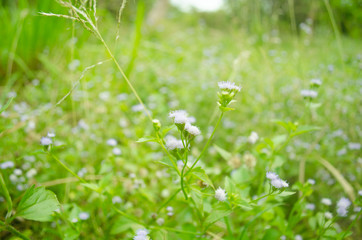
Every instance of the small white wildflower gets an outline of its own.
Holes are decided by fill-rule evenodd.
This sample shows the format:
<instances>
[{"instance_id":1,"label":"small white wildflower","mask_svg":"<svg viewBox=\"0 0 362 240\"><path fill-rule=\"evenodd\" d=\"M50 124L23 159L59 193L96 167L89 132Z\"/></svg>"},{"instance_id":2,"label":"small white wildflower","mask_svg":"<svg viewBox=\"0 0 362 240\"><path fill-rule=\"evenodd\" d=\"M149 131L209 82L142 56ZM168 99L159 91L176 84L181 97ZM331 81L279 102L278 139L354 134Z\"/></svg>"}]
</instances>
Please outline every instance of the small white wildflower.
<instances>
[{"instance_id":1,"label":"small white wildflower","mask_svg":"<svg viewBox=\"0 0 362 240\"><path fill-rule=\"evenodd\" d=\"M169 212L173 212L174 210L172 206L169 206L165 209Z\"/></svg>"},{"instance_id":2,"label":"small white wildflower","mask_svg":"<svg viewBox=\"0 0 362 240\"><path fill-rule=\"evenodd\" d=\"M272 172L271 173L270 171L266 173L266 178L270 179L271 180L278 179L279 177L276 173Z\"/></svg>"},{"instance_id":3,"label":"small white wildflower","mask_svg":"<svg viewBox=\"0 0 362 240\"><path fill-rule=\"evenodd\" d=\"M311 211L315 210L315 204L311 203L307 204L306 203L306 208L307 210L311 210Z\"/></svg>"},{"instance_id":4,"label":"small white wildflower","mask_svg":"<svg viewBox=\"0 0 362 240\"><path fill-rule=\"evenodd\" d=\"M113 153L113 154L118 156L122 154L122 152L120 148L115 147L115 149L114 147L112 151Z\"/></svg>"},{"instance_id":5,"label":"small white wildflower","mask_svg":"<svg viewBox=\"0 0 362 240\"><path fill-rule=\"evenodd\" d=\"M280 188L287 187L290 185L287 182L279 178L271 180L271 185L275 187L276 188Z\"/></svg>"},{"instance_id":6,"label":"small white wildflower","mask_svg":"<svg viewBox=\"0 0 362 240\"><path fill-rule=\"evenodd\" d=\"M338 215L342 217L343 217L347 216L348 210L348 209L351 204L350 200L348 198L342 197L337 203L337 210L336 210Z\"/></svg>"},{"instance_id":7,"label":"small white wildflower","mask_svg":"<svg viewBox=\"0 0 362 240\"><path fill-rule=\"evenodd\" d=\"M149 234L150 233L149 230L145 229L139 229L136 231L136 235L141 236L145 236Z\"/></svg>"},{"instance_id":8,"label":"small white wildflower","mask_svg":"<svg viewBox=\"0 0 362 240\"><path fill-rule=\"evenodd\" d=\"M123 202L122 201L121 197L119 196L114 196L112 199L112 203L115 204Z\"/></svg>"},{"instance_id":9,"label":"small white wildflower","mask_svg":"<svg viewBox=\"0 0 362 240\"><path fill-rule=\"evenodd\" d=\"M170 217L174 215L174 213L173 212L169 212L166 214Z\"/></svg>"},{"instance_id":10,"label":"small white wildflower","mask_svg":"<svg viewBox=\"0 0 362 240\"><path fill-rule=\"evenodd\" d=\"M106 141L107 145L112 146L116 146L117 144L117 140L113 138L111 138Z\"/></svg>"},{"instance_id":11,"label":"small white wildflower","mask_svg":"<svg viewBox=\"0 0 362 240\"><path fill-rule=\"evenodd\" d=\"M360 150L361 146L361 144L359 143L355 143L351 142L349 143L348 144L348 148L351 150Z\"/></svg>"},{"instance_id":12,"label":"small white wildflower","mask_svg":"<svg viewBox=\"0 0 362 240\"><path fill-rule=\"evenodd\" d=\"M303 240L302 236L300 235L296 235L294 239L297 240Z\"/></svg>"},{"instance_id":13,"label":"small white wildflower","mask_svg":"<svg viewBox=\"0 0 362 240\"><path fill-rule=\"evenodd\" d=\"M48 132L47 135L48 136L46 137L53 138L57 135L53 132Z\"/></svg>"},{"instance_id":14,"label":"small white wildflower","mask_svg":"<svg viewBox=\"0 0 362 240\"><path fill-rule=\"evenodd\" d=\"M182 149L184 148L183 144L181 140L177 140L177 139L171 136L167 136L166 139L166 147L170 150L178 149Z\"/></svg>"},{"instance_id":15,"label":"small white wildflower","mask_svg":"<svg viewBox=\"0 0 362 240\"><path fill-rule=\"evenodd\" d=\"M352 210L355 212L360 212L362 208L362 207L356 207Z\"/></svg>"},{"instance_id":16,"label":"small white wildflower","mask_svg":"<svg viewBox=\"0 0 362 240\"><path fill-rule=\"evenodd\" d=\"M330 212L326 212L324 213L325 217L325 218L330 219L334 218L333 217L332 213Z\"/></svg>"},{"instance_id":17,"label":"small white wildflower","mask_svg":"<svg viewBox=\"0 0 362 240\"><path fill-rule=\"evenodd\" d=\"M201 134L201 132L198 127L192 125L188 123L186 123L185 128L186 131L193 136L197 136Z\"/></svg>"},{"instance_id":18,"label":"small white wildflower","mask_svg":"<svg viewBox=\"0 0 362 240\"><path fill-rule=\"evenodd\" d=\"M359 190L358 193L358 195L362 196L362 190Z\"/></svg>"},{"instance_id":19,"label":"small white wildflower","mask_svg":"<svg viewBox=\"0 0 362 240\"><path fill-rule=\"evenodd\" d=\"M110 92L106 91L99 93L98 97L102 100L105 101L107 101L110 97L111 96Z\"/></svg>"},{"instance_id":20,"label":"small white wildflower","mask_svg":"<svg viewBox=\"0 0 362 240\"><path fill-rule=\"evenodd\" d=\"M90 216L89 213L85 212L80 212L78 216L80 220L85 220L89 219Z\"/></svg>"},{"instance_id":21,"label":"small white wildflower","mask_svg":"<svg viewBox=\"0 0 362 240\"><path fill-rule=\"evenodd\" d=\"M331 199L327 198L322 198L321 201L321 203L328 206L332 205L332 203Z\"/></svg>"},{"instance_id":22,"label":"small white wildflower","mask_svg":"<svg viewBox=\"0 0 362 240\"><path fill-rule=\"evenodd\" d=\"M314 184L316 183L314 179L308 179L307 182L312 185L316 185Z\"/></svg>"},{"instance_id":23,"label":"small white wildflower","mask_svg":"<svg viewBox=\"0 0 362 240\"><path fill-rule=\"evenodd\" d=\"M26 177L28 178L32 178L33 177L37 174L37 170L33 168L31 169L26 173Z\"/></svg>"},{"instance_id":24,"label":"small white wildflower","mask_svg":"<svg viewBox=\"0 0 362 240\"><path fill-rule=\"evenodd\" d=\"M70 221L73 223L74 223L78 222L78 218L74 218Z\"/></svg>"},{"instance_id":25,"label":"small white wildflower","mask_svg":"<svg viewBox=\"0 0 362 240\"><path fill-rule=\"evenodd\" d=\"M338 157L339 156L341 156L346 154L347 153L347 149L345 148L343 148L341 149L337 152Z\"/></svg>"},{"instance_id":26,"label":"small white wildflower","mask_svg":"<svg viewBox=\"0 0 362 240\"><path fill-rule=\"evenodd\" d=\"M47 146L53 143L51 138L47 137L42 137L40 141L41 145L46 146Z\"/></svg>"},{"instance_id":27,"label":"small white wildflower","mask_svg":"<svg viewBox=\"0 0 362 240\"><path fill-rule=\"evenodd\" d=\"M16 183L18 181L18 177L16 175L12 174L9 176L9 180L13 183Z\"/></svg>"},{"instance_id":28,"label":"small white wildflower","mask_svg":"<svg viewBox=\"0 0 362 240\"><path fill-rule=\"evenodd\" d=\"M18 176L22 175L22 170L20 169L15 169L14 172L14 174Z\"/></svg>"},{"instance_id":29,"label":"small white wildflower","mask_svg":"<svg viewBox=\"0 0 362 240\"><path fill-rule=\"evenodd\" d=\"M258 134L257 133L253 131L254 132L251 132L250 136L248 138L248 142L252 144L255 144L259 138Z\"/></svg>"},{"instance_id":30,"label":"small white wildflower","mask_svg":"<svg viewBox=\"0 0 362 240\"><path fill-rule=\"evenodd\" d=\"M286 240L286 236L284 235L283 234L280 238L280 240Z\"/></svg>"},{"instance_id":31,"label":"small white wildflower","mask_svg":"<svg viewBox=\"0 0 362 240\"><path fill-rule=\"evenodd\" d=\"M239 92L241 89L241 87L236 85L234 82L224 81L222 82L218 82L218 85L221 90L226 90L235 91Z\"/></svg>"},{"instance_id":32,"label":"small white wildflower","mask_svg":"<svg viewBox=\"0 0 362 240\"><path fill-rule=\"evenodd\" d=\"M225 190L220 187L215 191L215 198L220 201L224 201L228 198L226 198L227 194Z\"/></svg>"},{"instance_id":33,"label":"small white wildflower","mask_svg":"<svg viewBox=\"0 0 362 240\"><path fill-rule=\"evenodd\" d=\"M165 220L162 218L158 218L156 221L157 224L161 226L164 224Z\"/></svg>"},{"instance_id":34,"label":"small white wildflower","mask_svg":"<svg viewBox=\"0 0 362 240\"><path fill-rule=\"evenodd\" d=\"M318 86L320 86L322 83L323 82L319 79L311 79L310 83L313 85Z\"/></svg>"},{"instance_id":35,"label":"small white wildflower","mask_svg":"<svg viewBox=\"0 0 362 240\"><path fill-rule=\"evenodd\" d=\"M0 166L1 169L5 169L12 168L15 166L14 162L10 161L5 161L7 162L3 162Z\"/></svg>"},{"instance_id":36,"label":"small white wildflower","mask_svg":"<svg viewBox=\"0 0 362 240\"><path fill-rule=\"evenodd\" d=\"M124 93L117 95L117 97L116 97L118 101L123 101L127 99L128 98L128 94Z\"/></svg>"},{"instance_id":37,"label":"small white wildflower","mask_svg":"<svg viewBox=\"0 0 362 240\"><path fill-rule=\"evenodd\" d=\"M305 89L306 90L301 90L300 94L304 97L309 98L315 98L319 95L318 94L317 92L313 90L309 90Z\"/></svg>"}]
</instances>

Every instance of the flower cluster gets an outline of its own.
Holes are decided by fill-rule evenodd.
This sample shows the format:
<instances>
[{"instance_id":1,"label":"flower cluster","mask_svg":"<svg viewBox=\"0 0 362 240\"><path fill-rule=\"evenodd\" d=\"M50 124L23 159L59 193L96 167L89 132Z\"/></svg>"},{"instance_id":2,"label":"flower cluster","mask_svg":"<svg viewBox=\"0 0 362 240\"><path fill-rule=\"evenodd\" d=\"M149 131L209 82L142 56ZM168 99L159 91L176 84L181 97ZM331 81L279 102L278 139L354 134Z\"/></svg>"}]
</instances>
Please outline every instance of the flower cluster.
<instances>
[{"instance_id":1,"label":"flower cluster","mask_svg":"<svg viewBox=\"0 0 362 240\"><path fill-rule=\"evenodd\" d=\"M149 230L145 229L138 229L136 232L136 236L133 237L133 240L150 240L150 237L148 236L149 232Z\"/></svg>"},{"instance_id":2,"label":"flower cluster","mask_svg":"<svg viewBox=\"0 0 362 240\"><path fill-rule=\"evenodd\" d=\"M317 97L318 95L318 93L316 91L312 90L304 89L305 90L301 90L301 92L300 92L303 97L309 99L313 99Z\"/></svg>"},{"instance_id":3,"label":"flower cluster","mask_svg":"<svg viewBox=\"0 0 362 240\"><path fill-rule=\"evenodd\" d=\"M348 210L348 209L351 204L350 200L347 198L343 197L338 201L337 206L337 210L336 210L338 215L342 217L343 217L347 216Z\"/></svg>"},{"instance_id":4,"label":"flower cluster","mask_svg":"<svg viewBox=\"0 0 362 240\"><path fill-rule=\"evenodd\" d=\"M220 187L215 191L215 198L218 200L223 202L224 201L227 199L227 194L225 190Z\"/></svg>"},{"instance_id":5,"label":"flower cluster","mask_svg":"<svg viewBox=\"0 0 362 240\"><path fill-rule=\"evenodd\" d=\"M228 105L234 101L235 100L233 100L235 96L241 89L241 87L232 82L227 81L225 82L219 82L218 85L221 91L222 92L218 92L218 98L219 96L218 104L221 110L221 111L226 112L224 111L233 110L228 108Z\"/></svg>"},{"instance_id":6,"label":"flower cluster","mask_svg":"<svg viewBox=\"0 0 362 240\"><path fill-rule=\"evenodd\" d=\"M272 172L267 172L266 175L266 179L267 177L270 181L271 179L271 185L276 188L280 188L287 187L290 185L287 182L279 178L279 177L276 173Z\"/></svg>"}]
</instances>

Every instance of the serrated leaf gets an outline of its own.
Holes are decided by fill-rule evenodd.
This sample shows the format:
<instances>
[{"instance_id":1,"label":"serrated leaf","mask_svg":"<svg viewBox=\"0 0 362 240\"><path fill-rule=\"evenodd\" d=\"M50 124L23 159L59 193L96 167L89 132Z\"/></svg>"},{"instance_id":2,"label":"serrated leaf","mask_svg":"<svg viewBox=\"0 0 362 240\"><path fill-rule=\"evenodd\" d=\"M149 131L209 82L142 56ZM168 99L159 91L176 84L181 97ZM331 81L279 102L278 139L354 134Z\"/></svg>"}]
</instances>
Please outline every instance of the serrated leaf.
<instances>
[{"instance_id":1,"label":"serrated leaf","mask_svg":"<svg viewBox=\"0 0 362 240\"><path fill-rule=\"evenodd\" d=\"M46 221L50 221L52 216L53 212L60 207L60 205L55 194L51 191L44 188L46 187L40 187L36 188L34 185L28 189L25 193L18 206L16 216L18 217L22 217L29 220L39 221L43 222Z\"/></svg>"},{"instance_id":2,"label":"serrated leaf","mask_svg":"<svg viewBox=\"0 0 362 240\"><path fill-rule=\"evenodd\" d=\"M136 142L140 143L145 142L157 142L157 138L150 136L145 136L147 137L143 137L137 140Z\"/></svg>"},{"instance_id":3,"label":"serrated leaf","mask_svg":"<svg viewBox=\"0 0 362 240\"><path fill-rule=\"evenodd\" d=\"M215 149L221 156L224 160L229 161L231 159L232 155L231 153L214 144L215 145L213 145Z\"/></svg>"},{"instance_id":4,"label":"serrated leaf","mask_svg":"<svg viewBox=\"0 0 362 240\"><path fill-rule=\"evenodd\" d=\"M201 180L206 183L213 188L214 188L213 184L211 180L205 172L201 167L196 167L198 168L194 168L191 173L193 175Z\"/></svg>"}]
</instances>

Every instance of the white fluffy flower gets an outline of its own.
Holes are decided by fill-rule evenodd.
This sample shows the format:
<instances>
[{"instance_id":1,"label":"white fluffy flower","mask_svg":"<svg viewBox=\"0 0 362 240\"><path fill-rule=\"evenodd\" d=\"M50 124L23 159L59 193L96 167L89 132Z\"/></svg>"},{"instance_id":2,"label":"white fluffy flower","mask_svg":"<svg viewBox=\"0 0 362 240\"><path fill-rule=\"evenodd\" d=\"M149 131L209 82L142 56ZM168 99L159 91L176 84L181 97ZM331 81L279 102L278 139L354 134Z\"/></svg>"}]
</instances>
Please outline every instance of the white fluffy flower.
<instances>
[{"instance_id":1,"label":"white fluffy flower","mask_svg":"<svg viewBox=\"0 0 362 240\"><path fill-rule=\"evenodd\" d=\"M90 216L89 213L85 212L80 212L78 216L80 218L78 219L85 220L89 219Z\"/></svg>"},{"instance_id":2,"label":"white fluffy flower","mask_svg":"<svg viewBox=\"0 0 362 240\"><path fill-rule=\"evenodd\" d=\"M248 142L252 144L255 144L259 138L258 134L257 133L253 131L254 132L251 132L250 136L248 138Z\"/></svg>"},{"instance_id":3,"label":"white fluffy flower","mask_svg":"<svg viewBox=\"0 0 362 240\"><path fill-rule=\"evenodd\" d=\"M303 240L302 236L300 235L296 235L294 239L297 240Z\"/></svg>"},{"instance_id":4,"label":"white fluffy flower","mask_svg":"<svg viewBox=\"0 0 362 240\"><path fill-rule=\"evenodd\" d=\"M271 173L270 171L266 173L266 178L270 179L271 180L278 179L279 177L276 173L272 172Z\"/></svg>"},{"instance_id":5,"label":"white fluffy flower","mask_svg":"<svg viewBox=\"0 0 362 240\"><path fill-rule=\"evenodd\" d=\"M279 178L271 180L272 187L273 185L276 188L280 188L287 187L290 185L287 182Z\"/></svg>"},{"instance_id":6,"label":"white fluffy flower","mask_svg":"<svg viewBox=\"0 0 362 240\"><path fill-rule=\"evenodd\" d=\"M108 139L106 143L108 144L106 145L112 146L116 146L117 145L117 141L118 140L112 138Z\"/></svg>"},{"instance_id":7,"label":"white fluffy flower","mask_svg":"<svg viewBox=\"0 0 362 240\"><path fill-rule=\"evenodd\" d=\"M48 136L46 137L53 138L57 135L53 132L48 132L47 135Z\"/></svg>"},{"instance_id":8,"label":"white fluffy flower","mask_svg":"<svg viewBox=\"0 0 362 240\"><path fill-rule=\"evenodd\" d=\"M347 215L348 211L348 209L351 204L350 200L347 198L343 197L338 201L337 206L337 210L336 210L338 215L344 217Z\"/></svg>"},{"instance_id":9,"label":"white fluffy flower","mask_svg":"<svg viewBox=\"0 0 362 240\"><path fill-rule=\"evenodd\" d=\"M192 125L188 123L185 126L185 130L190 134L193 136L197 136L201 134L201 132L198 127Z\"/></svg>"},{"instance_id":10,"label":"white fluffy flower","mask_svg":"<svg viewBox=\"0 0 362 240\"><path fill-rule=\"evenodd\" d=\"M122 152L120 148L115 147L115 149L114 147L112 151L113 153L113 154L118 156L122 154Z\"/></svg>"},{"instance_id":11,"label":"white fluffy flower","mask_svg":"<svg viewBox=\"0 0 362 240\"><path fill-rule=\"evenodd\" d=\"M305 89L306 90L301 90L301 92L300 92L303 97L314 98L315 98L319 95L318 94L317 92L313 90L309 90Z\"/></svg>"},{"instance_id":12,"label":"white fluffy flower","mask_svg":"<svg viewBox=\"0 0 362 240\"><path fill-rule=\"evenodd\" d=\"M7 162L3 162L0 166L1 169L13 168L15 166L14 162L10 161L5 161Z\"/></svg>"},{"instance_id":13,"label":"white fluffy flower","mask_svg":"<svg viewBox=\"0 0 362 240\"><path fill-rule=\"evenodd\" d=\"M138 229L136 232L136 236L134 236L133 240L147 240L149 239L148 234L149 234L149 230L145 229Z\"/></svg>"},{"instance_id":14,"label":"white fluffy flower","mask_svg":"<svg viewBox=\"0 0 362 240\"><path fill-rule=\"evenodd\" d=\"M123 202L122 201L121 197L119 196L114 196L112 199L112 203L115 204Z\"/></svg>"},{"instance_id":15,"label":"white fluffy flower","mask_svg":"<svg viewBox=\"0 0 362 240\"><path fill-rule=\"evenodd\" d=\"M331 199L327 198L322 198L321 201L321 203L328 206L332 205L332 203Z\"/></svg>"},{"instance_id":16,"label":"white fluffy flower","mask_svg":"<svg viewBox=\"0 0 362 240\"><path fill-rule=\"evenodd\" d=\"M46 146L47 146L53 143L51 138L49 137L42 137L40 141L41 145Z\"/></svg>"},{"instance_id":17,"label":"white fluffy flower","mask_svg":"<svg viewBox=\"0 0 362 240\"><path fill-rule=\"evenodd\" d=\"M330 212L326 212L324 213L325 217L325 218L330 219L334 218L333 217L332 213Z\"/></svg>"},{"instance_id":18,"label":"white fluffy flower","mask_svg":"<svg viewBox=\"0 0 362 240\"><path fill-rule=\"evenodd\" d=\"M306 208L307 210L311 210L311 211L315 210L315 204L311 203L307 203L309 204L306 204Z\"/></svg>"},{"instance_id":19,"label":"white fluffy flower","mask_svg":"<svg viewBox=\"0 0 362 240\"><path fill-rule=\"evenodd\" d=\"M320 86L322 83L323 82L319 79L311 79L310 83L314 85Z\"/></svg>"},{"instance_id":20,"label":"white fluffy flower","mask_svg":"<svg viewBox=\"0 0 362 240\"><path fill-rule=\"evenodd\" d=\"M170 150L179 149L183 149L184 147L182 141L175 138L171 136L167 136L166 139L166 147Z\"/></svg>"},{"instance_id":21,"label":"white fluffy flower","mask_svg":"<svg viewBox=\"0 0 362 240\"><path fill-rule=\"evenodd\" d=\"M215 198L220 201L225 201L226 199L227 194L225 190L220 187L215 191Z\"/></svg>"},{"instance_id":22,"label":"white fluffy flower","mask_svg":"<svg viewBox=\"0 0 362 240\"><path fill-rule=\"evenodd\" d=\"M316 185L314 184L316 183L314 179L308 179L307 182L312 185Z\"/></svg>"},{"instance_id":23,"label":"white fluffy flower","mask_svg":"<svg viewBox=\"0 0 362 240\"><path fill-rule=\"evenodd\" d=\"M185 124L189 122L189 117L188 119L187 112L184 110L174 110L176 111L172 111L169 113L169 117L175 122L173 123L180 124Z\"/></svg>"},{"instance_id":24,"label":"white fluffy flower","mask_svg":"<svg viewBox=\"0 0 362 240\"><path fill-rule=\"evenodd\" d=\"M241 87L236 85L235 83L227 81L222 81L224 82L218 82L218 85L221 90L226 90L235 91L239 92L241 89Z\"/></svg>"},{"instance_id":25,"label":"white fluffy flower","mask_svg":"<svg viewBox=\"0 0 362 240\"><path fill-rule=\"evenodd\" d=\"M348 144L348 148L351 150L360 150L361 146L361 144L359 143L355 143L351 142L349 143Z\"/></svg>"}]
</instances>

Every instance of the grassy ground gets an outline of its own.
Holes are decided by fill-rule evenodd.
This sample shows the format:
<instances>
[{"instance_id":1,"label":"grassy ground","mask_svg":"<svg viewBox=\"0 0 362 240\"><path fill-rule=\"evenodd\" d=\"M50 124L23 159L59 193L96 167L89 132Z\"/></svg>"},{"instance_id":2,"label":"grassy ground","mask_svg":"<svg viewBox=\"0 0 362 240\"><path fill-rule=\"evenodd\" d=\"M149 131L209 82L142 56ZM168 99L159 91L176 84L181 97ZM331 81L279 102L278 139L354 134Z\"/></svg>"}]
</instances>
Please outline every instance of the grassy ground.
<instances>
[{"instance_id":1,"label":"grassy ground","mask_svg":"<svg viewBox=\"0 0 362 240\"><path fill-rule=\"evenodd\" d=\"M298 234L307 239L317 239L321 218L326 209L336 215L334 205L342 196L360 198L357 192L362 189L360 148L354 150L350 143L359 143L361 138L360 118L361 70L361 53L359 40L342 37L342 59L332 31L328 29L316 29L312 35L302 34L298 37L283 32L267 31L261 36L248 34L241 29L216 29L195 21L183 25L177 16L158 29L144 28L140 36L132 26L121 26L119 39L115 41L116 23L106 17L100 25L102 33L154 118L159 119L163 126L172 125L167 112L177 109L183 109L196 118L196 125L202 130L202 136L196 138L190 156L191 161L199 155L217 120L217 82L229 80L241 84L242 89L233 105L235 111L226 113L210 147L200 163L216 187L223 187L228 176L234 180L246 201L263 194L269 187L264 177L266 168L275 171L290 183L290 190L302 190L306 193L298 200L298 193L283 199L273 198L252 209L238 208L231 214L205 229L205 217L194 209L202 208L206 217L216 205L212 190L205 190L205 200L201 203L185 201L181 192L168 204L174 208L174 216L167 216L166 208L158 211L179 186L178 178L170 168L161 163L166 156L156 143L136 143L139 138L153 134L152 125L99 41L76 25L73 29L71 22L59 26L63 43L36 56L37 67L19 69L6 80L1 88L3 100L17 95L0 120L1 140L0 156L2 161L11 161L24 172L12 181L13 168L1 169L14 203L19 201L25 189L33 183L46 186L56 194L62 206L62 212L49 223L37 223L16 218L13 225L20 231L34 239L76 239L79 234L82 239L131 239L140 224L151 229L152 239L196 239L195 235L187 233L206 229L201 239L278 239L283 234L292 239ZM71 169L91 182L100 181L99 185L108 191L101 196L80 184L52 158L41 152L40 138L48 132L56 132L54 154ZM275 120L320 127L317 131L309 132L292 139L285 148L274 154L269 152L285 142L286 131ZM301 89L308 89L312 78L323 80L316 97L310 105L300 94ZM359 210L354 212L355 205L350 208L350 215L337 221L330 230L330 235L348 227ZM120 196L122 203L115 203L116 207L137 219L136 224L120 215L110 207L113 196ZM116 139L122 154L116 155L106 141L111 138ZM252 131L258 132L259 139L254 145L246 140ZM89 213L89 219L71 223L81 212ZM334 204L328 208L320 203L321 198L330 198ZM354 226L350 239L361 237L361 230ZM252 153L256 166L248 166L246 156ZM294 205L299 209L297 224L293 224ZM38 173L28 178L25 173L33 168ZM315 204L315 210L306 210L307 203ZM162 217L165 222L161 227L155 222ZM190 186L197 187L197 181L190 178ZM1 238L8 239L11 235L2 231ZM314 179L316 183L303 185L308 179ZM6 208L3 200L1 215L5 215ZM323 159L335 166L328 169ZM71 94L59 102L67 93Z\"/></svg>"}]
</instances>

